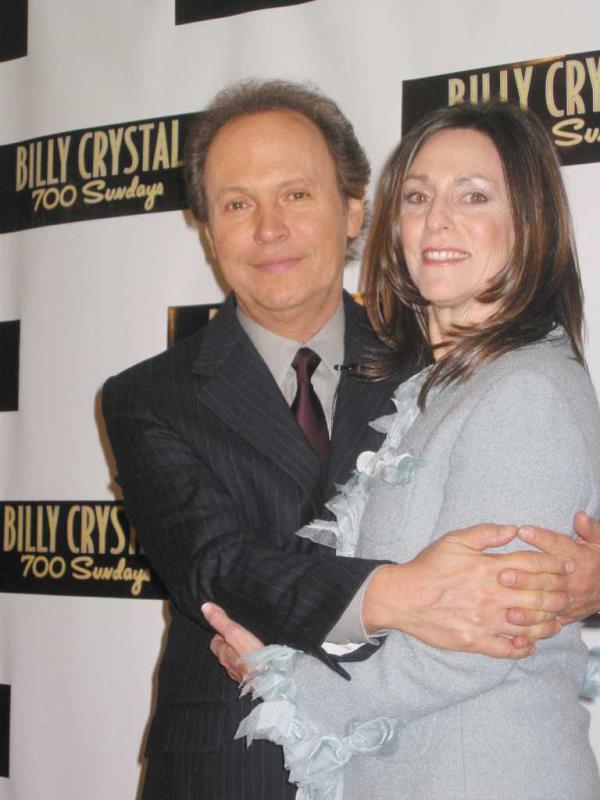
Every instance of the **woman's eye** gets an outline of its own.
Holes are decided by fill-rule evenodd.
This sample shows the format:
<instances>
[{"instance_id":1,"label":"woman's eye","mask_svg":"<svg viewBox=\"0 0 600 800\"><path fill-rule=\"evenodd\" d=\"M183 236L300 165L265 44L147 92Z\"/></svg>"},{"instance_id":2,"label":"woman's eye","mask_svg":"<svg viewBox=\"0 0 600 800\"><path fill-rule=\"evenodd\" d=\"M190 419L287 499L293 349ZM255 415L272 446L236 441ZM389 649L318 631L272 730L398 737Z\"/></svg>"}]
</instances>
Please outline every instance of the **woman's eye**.
<instances>
[{"instance_id":1,"label":"woman's eye","mask_svg":"<svg viewBox=\"0 0 600 800\"><path fill-rule=\"evenodd\" d=\"M404 197L405 202L418 205L427 202L428 198L424 192L417 190L412 190L414 191L407 192Z\"/></svg>"},{"instance_id":2,"label":"woman's eye","mask_svg":"<svg viewBox=\"0 0 600 800\"><path fill-rule=\"evenodd\" d=\"M479 191L474 191L470 192L466 195L467 202L475 204L485 203L488 201L488 197L483 193Z\"/></svg>"}]
</instances>

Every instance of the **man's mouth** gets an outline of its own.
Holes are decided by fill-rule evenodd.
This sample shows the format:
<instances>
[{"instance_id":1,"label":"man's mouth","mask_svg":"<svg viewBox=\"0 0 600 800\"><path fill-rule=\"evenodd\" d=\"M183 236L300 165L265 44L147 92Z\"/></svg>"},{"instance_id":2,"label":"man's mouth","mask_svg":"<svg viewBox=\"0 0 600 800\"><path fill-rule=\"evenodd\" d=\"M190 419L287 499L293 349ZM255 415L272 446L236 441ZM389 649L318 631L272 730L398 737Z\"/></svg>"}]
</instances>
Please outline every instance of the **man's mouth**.
<instances>
[{"instance_id":1,"label":"man's mouth","mask_svg":"<svg viewBox=\"0 0 600 800\"><path fill-rule=\"evenodd\" d=\"M303 258L300 256L284 255L261 260L258 262L254 262L252 266L260 271L273 274L278 274L286 272L291 269L295 268Z\"/></svg>"}]
</instances>

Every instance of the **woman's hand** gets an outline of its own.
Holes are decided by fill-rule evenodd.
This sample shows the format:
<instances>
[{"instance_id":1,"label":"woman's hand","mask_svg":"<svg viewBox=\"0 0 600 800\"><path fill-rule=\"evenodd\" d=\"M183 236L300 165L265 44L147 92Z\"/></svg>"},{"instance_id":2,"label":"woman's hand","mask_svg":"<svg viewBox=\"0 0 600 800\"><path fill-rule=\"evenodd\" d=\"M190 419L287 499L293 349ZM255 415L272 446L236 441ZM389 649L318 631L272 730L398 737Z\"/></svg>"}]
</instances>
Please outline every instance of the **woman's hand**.
<instances>
[{"instance_id":1,"label":"woman's hand","mask_svg":"<svg viewBox=\"0 0 600 800\"><path fill-rule=\"evenodd\" d=\"M211 603L204 603L201 608L203 614L207 622L218 632L211 641L210 650L224 668L231 679L240 684L244 682L247 671L243 664L238 663L243 657L264 647L263 642L247 629L230 619L224 610L218 605Z\"/></svg>"}]
</instances>

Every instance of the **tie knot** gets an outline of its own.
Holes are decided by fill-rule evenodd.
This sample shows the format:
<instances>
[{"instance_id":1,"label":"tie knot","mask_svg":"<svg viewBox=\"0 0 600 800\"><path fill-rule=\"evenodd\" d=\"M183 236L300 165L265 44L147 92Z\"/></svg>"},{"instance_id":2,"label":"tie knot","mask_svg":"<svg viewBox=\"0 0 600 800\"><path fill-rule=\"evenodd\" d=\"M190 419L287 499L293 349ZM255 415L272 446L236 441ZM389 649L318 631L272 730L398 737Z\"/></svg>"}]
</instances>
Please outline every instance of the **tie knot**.
<instances>
[{"instance_id":1,"label":"tie knot","mask_svg":"<svg viewBox=\"0 0 600 800\"><path fill-rule=\"evenodd\" d=\"M302 347L297 352L292 362L292 366L300 378L306 379L310 380L314 372L321 361L321 357L308 347Z\"/></svg>"}]
</instances>

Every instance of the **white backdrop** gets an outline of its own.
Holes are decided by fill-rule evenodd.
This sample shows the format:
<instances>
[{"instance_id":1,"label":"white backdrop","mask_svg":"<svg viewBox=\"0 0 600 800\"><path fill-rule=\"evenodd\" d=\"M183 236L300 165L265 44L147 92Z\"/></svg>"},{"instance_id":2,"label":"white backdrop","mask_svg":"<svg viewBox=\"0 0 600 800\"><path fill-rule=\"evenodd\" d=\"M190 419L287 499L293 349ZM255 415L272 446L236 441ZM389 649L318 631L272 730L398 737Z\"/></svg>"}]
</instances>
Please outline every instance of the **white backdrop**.
<instances>
[{"instance_id":1,"label":"white backdrop","mask_svg":"<svg viewBox=\"0 0 600 800\"><path fill-rule=\"evenodd\" d=\"M0 146L70 130L196 111L226 83L246 76L310 79L335 98L352 121L377 173L400 133L402 79L600 49L600 5L597 0L507 0L493 4L472 0L419 0L326 0L175 27L174 0L105 0L101 3L82 3L78 0L29 0L29 56L0 64ZM107 376L166 347L166 307L220 301L223 295L204 261L198 238L180 210L48 226L0 236L0 321L21 319L20 411L0 413L0 487L2 500L112 500L109 470L95 420L96 395ZM165 623L162 601L5 594L0 595L0 682L12 687L10 779L0 778L0 800L100 800L136 797L143 733L149 715L154 674ZM600 280L597 261L600 250L600 163L565 168L580 251L589 326L588 358L596 386L600 389ZM600 706L593 710L593 742L600 756ZM346 286L355 289L357 265L348 268Z\"/></svg>"}]
</instances>

